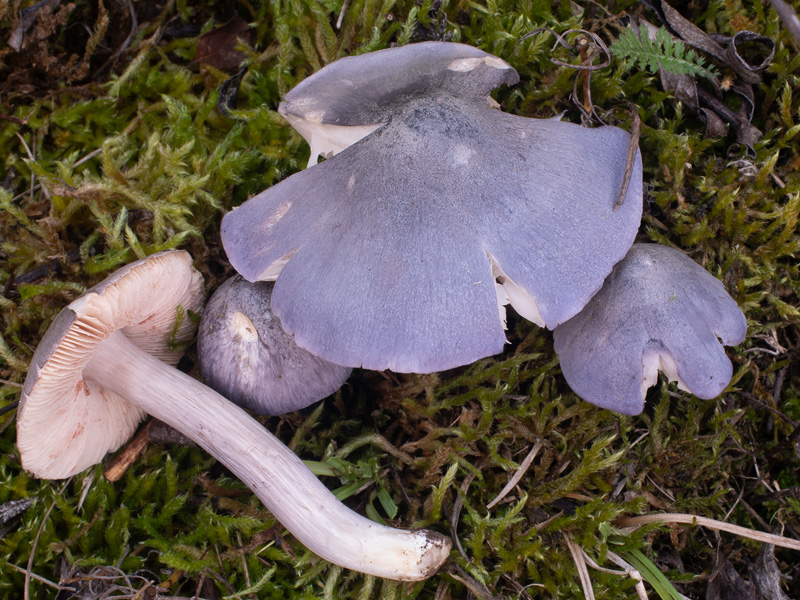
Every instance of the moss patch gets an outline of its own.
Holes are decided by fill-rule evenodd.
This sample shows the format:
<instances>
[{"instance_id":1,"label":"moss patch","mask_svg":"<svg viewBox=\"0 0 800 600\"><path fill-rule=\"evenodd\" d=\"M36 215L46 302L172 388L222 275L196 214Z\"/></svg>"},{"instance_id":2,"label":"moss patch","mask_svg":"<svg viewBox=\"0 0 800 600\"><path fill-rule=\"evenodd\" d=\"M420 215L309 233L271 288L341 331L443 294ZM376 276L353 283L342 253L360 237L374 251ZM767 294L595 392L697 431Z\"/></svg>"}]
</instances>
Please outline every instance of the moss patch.
<instances>
[{"instance_id":1,"label":"moss patch","mask_svg":"<svg viewBox=\"0 0 800 600\"><path fill-rule=\"evenodd\" d=\"M163 592L179 596L299 598L462 598L466 597L575 598L582 594L568 539L606 567L609 553L644 553L685 595L703 597L718 548L745 577L760 548L755 543L690 527L646 527L632 533L614 527L616 516L649 511L690 512L798 537L800 377L797 373L800 273L798 269L800 193L800 58L797 47L772 11L753 1L712 0L680 10L701 28L729 36L745 26L776 41L775 59L755 91L754 125L765 133L752 152L727 138L704 139L704 123L660 88L655 75L626 69L618 59L591 74L592 101L606 121L630 129L629 101L639 111L647 196L640 239L677 246L723 281L749 318L748 339L730 352L735 378L720 399L702 401L662 382L649 393L646 413L632 419L598 409L577 399L562 379L549 333L512 317L506 353L451 372L418 377L356 372L346 387L319 407L264 422L303 457L334 474L324 478L354 509L402 526L427 526L458 538L451 564L429 581L411 585L377 580L330 566L298 545L239 482L198 449L156 444L115 484L103 479L101 465L63 483L34 480L21 470L15 446L14 412L0 416L0 503L34 497L34 506L0 528L0 597L22 598L26 568L45 580L141 587L148 581L163 582ZM578 72L551 61L580 62L545 31L519 41L537 27L588 29L610 42L619 32L616 13L641 10L632 1L614 5L614 15L594 3L498 0L479 2L350 1L337 28L342 2L288 1L234 7L251 26L250 43L239 47L247 67L235 107L227 117L216 107L220 88L232 74L193 61L199 37L231 17L213 4L171 3L151 14L137 4L139 28L125 46L131 15L119 13L118 30L103 24L103 5L77 3L27 55L52 57L51 66L23 59L9 47L0 45L1 74L10 86L0 101L0 177L0 404L15 402L33 351L53 317L70 301L124 263L165 248L187 248L212 289L231 274L217 237L221 215L248 197L303 167L309 148L275 111L281 96L304 77L339 57L425 39L460 40L501 56L519 70L522 82L495 95L507 112L580 121L582 112L569 100ZM631 578L591 570L596 598L637 598ZM487 508L536 444L542 444L521 482L491 509ZM796 554L776 551L789 595L799 595ZM0 2L0 39L9 39L17 16ZM31 592L52 598L56 592L34 577ZM85 38L71 39L72 31L89 29ZM124 45L112 68L103 65ZM191 348L183 368L194 367Z\"/></svg>"}]
</instances>

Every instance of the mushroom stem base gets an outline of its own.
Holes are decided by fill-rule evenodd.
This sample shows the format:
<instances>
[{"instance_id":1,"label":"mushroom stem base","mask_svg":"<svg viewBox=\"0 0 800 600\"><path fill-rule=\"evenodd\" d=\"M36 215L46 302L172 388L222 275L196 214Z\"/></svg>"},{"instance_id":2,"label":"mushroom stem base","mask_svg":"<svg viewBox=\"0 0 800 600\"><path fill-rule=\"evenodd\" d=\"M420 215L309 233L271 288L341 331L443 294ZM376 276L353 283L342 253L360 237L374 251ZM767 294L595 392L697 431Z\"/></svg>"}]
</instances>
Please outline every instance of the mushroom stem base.
<instances>
[{"instance_id":1,"label":"mushroom stem base","mask_svg":"<svg viewBox=\"0 0 800 600\"><path fill-rule=\"evenodd\" d=\"M435 532L394 529L373 522L348 509L314 476L297 456L246 412L201 383L140 350L119 330L104 341L84 371L86 377L101 383L105 389L123 396L143 410L185 434L222 463L252 490L281 523L305 546L326 560L346 568L389 579L415 581L427 578L436 572L449 554L452 544L449 538Z\"/></svg>"}]
</instances>

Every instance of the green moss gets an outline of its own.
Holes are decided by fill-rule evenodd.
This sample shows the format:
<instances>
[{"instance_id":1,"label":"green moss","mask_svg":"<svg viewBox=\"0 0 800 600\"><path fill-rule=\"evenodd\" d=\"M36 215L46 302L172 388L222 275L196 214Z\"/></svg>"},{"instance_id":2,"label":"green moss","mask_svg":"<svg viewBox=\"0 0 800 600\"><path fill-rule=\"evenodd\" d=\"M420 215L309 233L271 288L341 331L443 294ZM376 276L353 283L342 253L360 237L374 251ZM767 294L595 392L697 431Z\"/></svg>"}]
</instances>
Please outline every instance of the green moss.
<instances>
[{"instance_id":1,"label":"green moss","mask_svg":"<svg viewBox=\"0 0 800 600\"><path fill-rule=\"evenodd\" d=\"M723 281L748 316L749 337L730 353L737 373L722 398L704 402L662 382L650 392L645 414L628 418L587 405L570 391L559 372L550 334L512 316L506 353L441 375L389 377L357 371L346 388L315 409L264 422L305 459L317 461L324 481L358 511L404 526L424 525L458 537L451 564L429 581L403 585L333 568L297 544L247 490L212 459L196 449L153 444L118 483L107 482L99 466L64 482L38 481L23 473L16 453L13 413L0 417L0 502L30 497L38 499L0 538L0 598L21 598L26 578L12 564L56 582L55 564L64 558L88 578L94 566L177 577L169 592L190 597L202 585L212 585L225 597L314 598L458 598L487 591L503 597L572 598L582 595L566 539L572 540L605 567L609 551L653 561L684 594L701 597L719 545L744 575L758 548L723 535L720 543L701 529L645 527L630 533L614 526L617 516L663 510L692 512L762 529L758 519L799 531L797 500L774 491L798 485L798 459L791 437L800 419L800 380L795 368L800 317L797 222L800 211L800 55L772 11L756 1L716 0L687 7L689 19L707 30L731 35L737 15L748 14L748 27L777 40L776 58L756 91L755 125L766 133L750 155L727 139L704 139L702 122L677 102L648 73L627 71L619 61L592 74L592 99L609 122L629 127L631 101L639 112L648 202L640 238L679 247ZM56 82L46 95L4 98L1 112L27 121L0 120L4 180L0 200L0 403L16 401L32 351L61 307L119 266L163 248L189 249L211 289L229 274L217 236L221 214L304 166L309 149L275 111L280 98L300 80L336 58L434 37L472 44L505 58L521 73L521 84L495 94L505 110L525 116L581 118L570 97L577 72L551 61L578 62L545 31L518 41L536 27L591 29L610 42L616 31L598 6L571 2L351 0L337 29L341 1L287 1L238 6L253 25L255 43L243 52L248 65L232 120L216 110L217 92L229 73L191 63L197 38L169 38L162 30L171 19L212 29L213 4L176 3L152 18L130 47L120 69L106 81L69 89ZM631 578L591 571L598 599L637 598ZM487 508L538 441L543 445L522 480L497 506ZM659 555L681 556L688 574L664 566ZM796 562L796 556L778 550L779 567ZM54 596L44 583L32 581L32 593ZM615 9L638 10L632 1Z\"/></svg>"}]
</instances>

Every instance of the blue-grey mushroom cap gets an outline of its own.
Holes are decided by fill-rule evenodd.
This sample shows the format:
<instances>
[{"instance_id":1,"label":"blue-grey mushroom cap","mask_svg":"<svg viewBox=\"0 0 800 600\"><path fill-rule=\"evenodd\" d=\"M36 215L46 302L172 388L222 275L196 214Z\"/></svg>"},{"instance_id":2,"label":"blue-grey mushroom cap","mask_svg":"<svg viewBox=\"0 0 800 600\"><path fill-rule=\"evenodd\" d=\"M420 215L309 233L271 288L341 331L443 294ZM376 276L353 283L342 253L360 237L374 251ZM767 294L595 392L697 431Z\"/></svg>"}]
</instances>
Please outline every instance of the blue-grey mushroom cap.
<instances>
[{"instance_id":1,"label":"blue-grey mushroom cap","mask_svg":"<svg viewBox=\"0 0 800 600\"><path fill-rule=\"evenodd\" d=\"M678 250L654 244L635 244L623 261L616 266L601 290L578 315L554 330L554 340L563 373L570 387L582 398L596 405L625 414L639 414L643 409L646 390L657 381L657 370L661 370L672 380L677 380L680 387L703 399L711 399L722 393L732 377L732 366L722 345L738 345L745 339L747 325L745 317L719 280Z\"/></svg>"},{"instance_id":2,"label":"blue-grey mushroom cap","mask_svg":"<svg viewBox=\"0 0 800 600\"><path fill-rule=\"evenodd\" d=\"M198 358L203 376L207 385L237 404L259 414L276 415L300 409L328 396L340 388L351 374L351 369L325 361L298 347L292 338L284 332L277 317L273 316L269 306L273 284L269 282L251 283L236 275L224 283L212 296L207 305L198 330Z\"/></svg>"},{"instance_id":3,"label":"blue-grey mushroom cap","mask_svg":"<svg viewBox=\"0 0 800 600\"><path fill-rule=\"evenodd\" d=\"M485 103L490 92L503 84L513 85L519 81L518 73L506 62L475 47L457 43L425 42L339 59L300 83L287 94L278 109L282 113L333 125L353 126L383 123L387 120L387 108L406 103L409 98L445 90L463 97L470 97Z\"/></svg>"},{"instance_id":4,"label":"blue-grey mushroom cap","mask_svg":"<svg viewBox=\"0 0 800 600\"><path fill-rule=\"evenodd\" d=\"M276 279L271 307L298 345L327 360L347 366L424 373L459 366L502 351L505 341L503 304L509 303L523 316L551 329L579 312L634 241L642 210L641 158L637 155L624 204L614 210L622 186L631 136L615 126L589 129L555 119L531 119L501 113L473 94L426 87L425 94L409 94L404 103L387 106L381 127L321 164L294 175L254 197L222 219L222 239L232 265L249 281Z\"/></svg>"},{"instance_id":5,"label":"blue-grey mushroom cap","mask_svg":"<svg viewBox=\"0 0 800 600\"><path fill-rule=\"evenodd\" d=\"M519 80L518 74L506 61L470 46L455 43L425 42L339 59L301 82L286 95L278 110L308 142L311 148L309 166L315 165L319 155L329 158L369 134L387 121L395 108L415 98L444 90L486 104L495 104L489 95L492 90L504 84L516 84Z\"/></svg>"}]
</instances>

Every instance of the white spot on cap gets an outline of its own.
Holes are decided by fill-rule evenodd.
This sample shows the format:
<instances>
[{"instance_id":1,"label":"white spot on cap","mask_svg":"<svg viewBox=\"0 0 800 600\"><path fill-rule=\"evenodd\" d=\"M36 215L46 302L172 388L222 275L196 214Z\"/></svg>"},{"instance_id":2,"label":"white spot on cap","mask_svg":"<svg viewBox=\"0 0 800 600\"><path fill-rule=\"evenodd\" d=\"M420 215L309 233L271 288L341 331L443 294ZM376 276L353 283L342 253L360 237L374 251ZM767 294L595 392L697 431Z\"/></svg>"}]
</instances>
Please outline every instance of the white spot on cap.
<instances>
[{"instance_id":1,"label":"white spot on cap","mask_svg":"<svg viewBox=\"0 0 800 600\"><path fill-rule=\"evenodd\" d=\"M488 56L481 60L488 66L499 69L507 69L511 68L509 64L505 61L495 56Z\"/></svg>"},{"instance_id":2,"label":"white spot on cap","mask_svg":"<svg viewBox=\"0 0 800 600\"><path fill-rule=\"evenodd\" d=\"M482 59L478 58L462 58L453 60L447 67L448 70L459 72L466 72L471 71L478 67L482 63Z\"/></svg>"},{"instance_id":3,"label":"white spot on cap","mask_svg":"<svg viewBox=\"0 0 800 600\"><path fill-rule=\"evenodd\" d=\"M237 311L231 317L231 323L234 333L240 337L243 343L253 343L258 340L258 333L256 328L250 319L245 314Z\"/></svg>"},{"instance_id":4,"label":"white spot on cap","mask_svg":"<svg viewBox=\"0 0 800 600\"><path fill-rule=\"evenodd\" d=\"M463 144L459 144L454 147L453 153L453 160L454 164L459 165L464 165L468 164L471 157L474 153L474 150L467 146Z\"/></svg>"},{"instance_id":5,"label":"white spot on cap","mask_svg":"<svg viewBox=\"0 0 800 600\"><path fill-rule=\"evenodd\" d=\"M303 118L313 123L322 123L324 116L324 111L315 111L313 112L309 111L303 115Z\"/></svg>"},{"instance_id":6,"label":"white spot on cap","mask_svg":"<svg viewBox=\"0 0 800 600\"><path fill-rule=\"evenodd\" d=\"M482 64L499 69L509 69L511 68L509 64L500 58L493 56L487 56L482 58L475 57L471 58L462 58L451 61L447 68L449 70L459 72L468 72L473 70Z\"/></svg>"}]
</instances>

